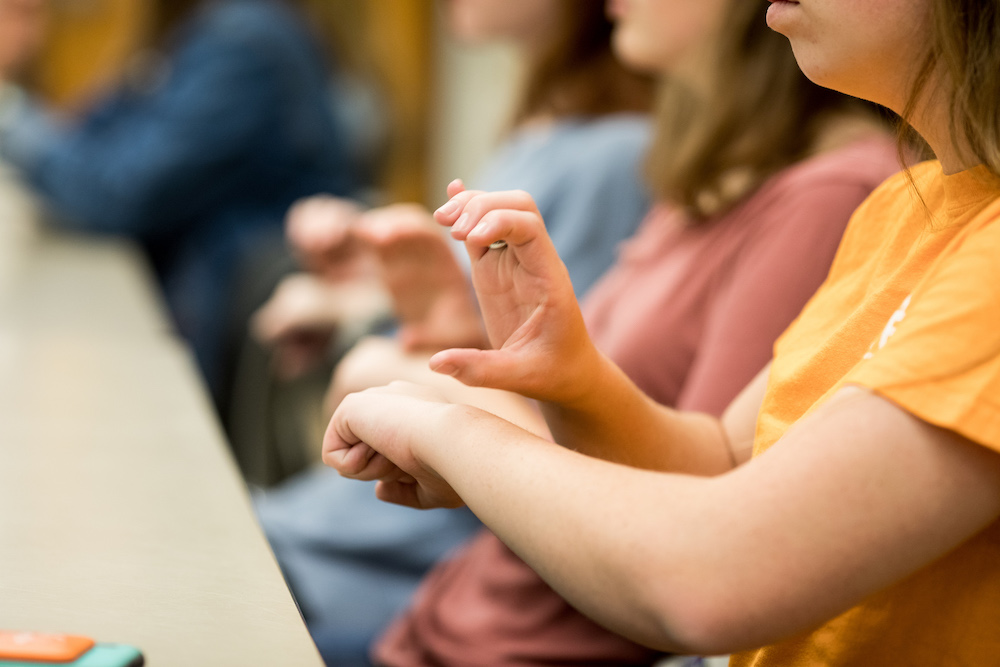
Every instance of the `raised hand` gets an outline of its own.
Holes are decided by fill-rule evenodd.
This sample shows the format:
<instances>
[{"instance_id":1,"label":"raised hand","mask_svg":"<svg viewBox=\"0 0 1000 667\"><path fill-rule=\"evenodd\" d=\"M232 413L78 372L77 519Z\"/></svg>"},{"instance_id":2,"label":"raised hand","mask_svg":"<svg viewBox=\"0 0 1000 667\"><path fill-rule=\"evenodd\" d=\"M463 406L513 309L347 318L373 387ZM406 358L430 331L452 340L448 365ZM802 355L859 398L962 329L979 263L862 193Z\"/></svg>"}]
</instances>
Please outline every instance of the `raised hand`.
<instances>
[{"instance_id":1,"label":"raised hand","mask_svg":"<svg viewBox=\"0 0 1000 667\"><path fill-rule=\"evenodd\" d=\"M32 59L40 50L44 41L47 24L48 4L43 0L0 0L0 82L14 79L21 74Z\"/></svg>"},{"instance_id":2,"label":"raised hand","mask_svg":"<svg viewBox=\"0 0 1000 667\"><path fill-rule=\"evenodd\" d=\"M303 266L331 281L343 281L374 273L374 263L366 245L359 243L354 231L364 212L355 201L326 195L319 195L300 200L293 205L286 216L286 235L289 243Z\"/></svg>"},{"instance_id":3,"label":"raised hand","mask_svg":"<svg viewBox=\"0 0 1000 667\"><path fill-rule=\"evenodd\" d=\"M323 361L337 331L341 326L374 321L389 309L388 298L378 281L359 279L347 282L331 282L313 274L299 273L285 277L265 304L254 313L250 323L251 333L259 342L273 350L273 369L280 379L290 380L309 372Z\"/></svg>"},{"instance_id":4,"label":"raised hand","mask_svg":"<svg viewBox=\"0 0 1000 667\"><path fill-rule=\"evenodd\" d=\"M355 231L356 236L371 247L379 265L381 279L392 296L394 311L400 323L399 339L405 349L434 351L457 346L483 347L485 342L480 316L464 272L457 262L447 239L424 207L413 204L399 204L372 210L363 215Z\"/></svg>"},{"instance_id":5,"label":"raised hand","mask_svg":"<svg viewBox=\"0 0 1000 667\"><path fill-rule=\"evenodd\" d=\"M445 350L431 357L431 367L473 386L483 386L514 391L530 397L553 402L570 402L587 388L587 377L600 357L587 334L568 274L546 232L544 223L532 198L522 191L492 192L466 191L459 180L448 186L449 201L435 212L435 218L441 225L450 226L454 237L465 242L472 264L472 277L492 350L464 349Z\"/></svg>"}]
</instances>

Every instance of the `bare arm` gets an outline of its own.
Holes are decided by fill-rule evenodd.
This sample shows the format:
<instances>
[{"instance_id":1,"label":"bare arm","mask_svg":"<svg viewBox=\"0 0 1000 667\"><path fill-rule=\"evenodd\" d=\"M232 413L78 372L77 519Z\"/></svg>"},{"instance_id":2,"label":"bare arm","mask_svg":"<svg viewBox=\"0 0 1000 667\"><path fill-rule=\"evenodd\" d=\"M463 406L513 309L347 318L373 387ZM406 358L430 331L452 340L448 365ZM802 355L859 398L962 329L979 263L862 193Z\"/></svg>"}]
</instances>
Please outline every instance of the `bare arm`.
<instances>
[{"instance_id":1,"label":"bare arm","mask_svg":"<svg viewBox=\"0 0 1000 667\"><path fill-rule=\"evenodd\" d=\"M418 505L435 498L467 503L485 523L574 605L603 624L642 643L668 649L713 653L762 645L813 627L933 561L1000 516L1000 455L918 420L885 400L860 389L847 388L791 430L765 454L727 474L711 478L651 472L603 462L542 441L508 423L467 407L428 402L385 392L349 396L333 420L324 449L325 461L349 473L351 442L365 441L410 474L417 484L386 483L379 491L384 499Z\"/></svg>"},{"instance_id":2,"label":"bare arm","mask_svg":"<svg viewBox=\"0 0 1000 667\"><path fill-rule=\"evenodd\" d=\"M450 377L431 371L428 366L429 354L407 351L397 339L377 336L361 338L336 366L326 402L330 415L348 394L398 381L418 384L435 390L444 401L472 406L498 416L530 432L547 439L552 438L536 403L517 394L499 390L465 385Z\"/></svg>"},{"instance_id":3,"label":"bare arm","mask_svg":"<svg viewBox=\"0 0 1000 667\"><path fill-rule=\"evenodd\" d=\"M728 437L719 420L707 415L678 413L655 403L638 389L619 368L597 350L588 335L567 273L546 233L543 221L530 197L524 192L481 193L466 191L457 182L448 189L453 198L435 214L439 222L452 227L452 235L465 241L473 267L473 276L492 350L470 349L447 350L431 357L431 367L470 385L492 387L516 392L542 401L547 422L557 442L582 453L638 467L713 476L730 469L735 461ZM752 423L756 414L738 413ZM503 239L502 249L490 245Z\"/></svg>"},{"instance_id":4,"label":"bare arm","mask_svg":"<svg viewBox=\"0 0 1000 667\"><path fill-rule=\"evenodd\" d=\"M593 389L572 403L548 402L543 404L543 413L556 442L591 456L635 467L708 476L722 473L732 469L736 459L732 447L732 440L722 420L707 414L678 411L656 403L631 382L623 371L602 355L597 367L601 370L585 385ZM747 428L733 415L730 419L730 426L737 433ZM750 419L751 428L756 414L736 413L741 417Z\"/></svg>"}]
</instances>

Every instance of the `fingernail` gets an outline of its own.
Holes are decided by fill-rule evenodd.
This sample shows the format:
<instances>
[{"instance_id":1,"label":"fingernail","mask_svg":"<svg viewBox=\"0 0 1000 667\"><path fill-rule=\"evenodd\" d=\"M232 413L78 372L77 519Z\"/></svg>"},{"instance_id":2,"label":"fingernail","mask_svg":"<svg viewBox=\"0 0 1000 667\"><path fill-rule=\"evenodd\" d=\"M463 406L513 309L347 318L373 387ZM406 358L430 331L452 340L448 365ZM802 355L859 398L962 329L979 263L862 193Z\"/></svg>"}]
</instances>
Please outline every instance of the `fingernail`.
<instances>
[{"instance_id":1,"label":"fingernail","mask_svg":"<svg viewBox=\"0 0 1000 667\"><path fill-rule=\"evenodd\" d=\"M458 372L458 368L454 365L450 363L446 363L434 368L434 371L443 374L451 376L455 376Z\"/></svg>"},{"instance_id":2,"label":"fingernail","mask_svg":"<svg viewBox=\"0 0 1000 667\"><path fill-rule=\"evenodd\" d=\"M437 209L436 213L446 216L452 215L458 211L459 205L458 201L452 199L447 202Z\"/></svg>"}]
</instances>

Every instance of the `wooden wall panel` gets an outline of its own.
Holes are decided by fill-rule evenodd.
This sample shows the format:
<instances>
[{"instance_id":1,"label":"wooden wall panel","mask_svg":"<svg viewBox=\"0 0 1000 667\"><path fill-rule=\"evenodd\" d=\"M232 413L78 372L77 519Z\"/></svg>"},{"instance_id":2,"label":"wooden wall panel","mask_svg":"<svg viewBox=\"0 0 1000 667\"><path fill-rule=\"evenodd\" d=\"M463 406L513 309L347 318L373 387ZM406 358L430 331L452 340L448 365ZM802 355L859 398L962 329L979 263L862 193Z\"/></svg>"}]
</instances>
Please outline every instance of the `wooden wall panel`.
<instances>
[{"instance_id":1,"label":"wooden wall panel","mask_svg":"<svg viewBox=\"0 0 1000 667\"><path fill-rule=\"evenodd\" d=\"M52 4L52 19L50 36L36 71L37 85L46 97L59 106L72 109L84 105L94 91L117 77L144 31L150 13L148 0L64 0Z\"/></svg>"},{"instance_id":2,"label":"wooden wall panel","mask_svg":"<svg viewBox=\"0 0 1000 667\"><path fill-rule=\"evenodd\" d=\"M368 3L368 48L377 70L383 81L385 92L390 103L392 132L391 146L383 176L383 186L395 201L425 202L428 189L428 162L430 111L434 94L433 67L433 4L431 0L383 0Z\"/></svg>"}]
</instances>

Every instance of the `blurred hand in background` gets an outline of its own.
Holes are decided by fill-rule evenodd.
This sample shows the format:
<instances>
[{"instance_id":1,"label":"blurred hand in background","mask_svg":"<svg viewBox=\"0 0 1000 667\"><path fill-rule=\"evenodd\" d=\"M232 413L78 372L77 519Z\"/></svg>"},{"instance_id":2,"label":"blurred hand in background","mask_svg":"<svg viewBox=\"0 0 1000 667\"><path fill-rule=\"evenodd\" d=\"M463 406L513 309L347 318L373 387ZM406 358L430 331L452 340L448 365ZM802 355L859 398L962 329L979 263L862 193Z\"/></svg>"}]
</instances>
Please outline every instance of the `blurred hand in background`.
<instances>
[{"instance_id":1,"label":"blurred hand in background","mask_svg":"<svg viewBox=\"0 0 1000 667\"><path fill-rule=\"evenodd\" d=\"M44 41L48 15L48 4L46 0L0 0L0 80L10 81L17 77L38 51Z\"/></svg>"}]
</instances>

